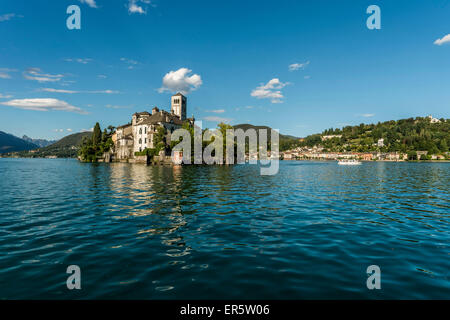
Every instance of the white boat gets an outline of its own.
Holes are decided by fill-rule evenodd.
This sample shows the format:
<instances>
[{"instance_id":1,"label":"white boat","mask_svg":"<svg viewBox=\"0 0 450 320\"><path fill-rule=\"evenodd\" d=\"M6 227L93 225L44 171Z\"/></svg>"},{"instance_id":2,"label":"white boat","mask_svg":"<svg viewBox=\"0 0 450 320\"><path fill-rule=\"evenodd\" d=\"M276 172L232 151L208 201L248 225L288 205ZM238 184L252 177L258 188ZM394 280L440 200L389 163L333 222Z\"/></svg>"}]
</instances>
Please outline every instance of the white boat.
<instances>
[{"instance_id":1,"label":"white boat","mask_svg":"<svg viewBox=\"0 0 450 320\"><path fill-rule=\"evenodd\" d=\"M348 160L339 160L338 163L340 165L361 165L361 162L355 159L350 159Z\"/></svg>"}]
</instances>

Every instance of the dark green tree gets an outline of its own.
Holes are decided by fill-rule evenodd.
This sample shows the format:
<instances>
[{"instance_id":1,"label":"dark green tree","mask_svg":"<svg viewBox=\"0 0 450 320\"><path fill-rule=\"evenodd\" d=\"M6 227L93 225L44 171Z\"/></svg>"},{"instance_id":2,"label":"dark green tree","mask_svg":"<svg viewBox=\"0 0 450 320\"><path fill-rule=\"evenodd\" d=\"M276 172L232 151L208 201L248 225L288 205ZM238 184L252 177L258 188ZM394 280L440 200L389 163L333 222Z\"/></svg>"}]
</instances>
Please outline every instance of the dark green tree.
<instances>
[{"instance_id":1,"label":"dark green tree","mask_svg":"<svg viewBox=\"0 0 450 320\"><path fill-rule=\"evenodd\" d=\"M100 144L102 139L102 134L100 126L98 122L97 122L94 127L93 131L92 140L94 146L96 146Z\"/></svg>"},{"instance_id":2,"label":"dark green tree","mask_svg":"<svg viewBox=\"0 0 450 320\"><path fill-rule=\"evenodd\" d=\"M114 126L110 125L108 127L109 133L107 134L112 135L114 133L116 128Z\"/></svg>"},{"instance_id":3,"label":"dark green tree","mask_svg":"<svg viewBox=\"0 0 450 320\"><path fill-rule=\"evenodd\" d=\"M439 147L440 151L444 153L444 152L448 152L448 146L445 138L441 139L441 140L439 144Z\"/></svg>"},{"instance_id":4,"label":"dark green tree","mask_svg":"<svg viewBox=\"0 0 450 320\"><path fill-rule=\"evenodd\" d=\"M408 152L408 160L417 160L417 152L415 151L412 151Z\"/></svg>"},{"instance_id":5,"label":"dark green tree","mask_svg":"<svg viewBox=\"0 0 450 320\"><path fill-rule=\"evenodd\" d=\"M163 127L158 127L154 136L154 146L157 151L158 154L161 150L165 149L166 145L166 129Z\"/></svg>"},{"instance_id":6,"label":"dark green tree","mask_svg":"<svg viewBox=\"0 0 450 320\"><path fill-rule=\"evenodd\" d=\"M112 148L114 144L112 140L112 134L110 130L109 134L106 129L102 134L99 123L97 121L96 126L95 124L91 139L84 138L79 150L78 154L82 161L92 162L96 162L98 158L101 158L105 152L107 152Z\"/></svg>"}]
</instances>

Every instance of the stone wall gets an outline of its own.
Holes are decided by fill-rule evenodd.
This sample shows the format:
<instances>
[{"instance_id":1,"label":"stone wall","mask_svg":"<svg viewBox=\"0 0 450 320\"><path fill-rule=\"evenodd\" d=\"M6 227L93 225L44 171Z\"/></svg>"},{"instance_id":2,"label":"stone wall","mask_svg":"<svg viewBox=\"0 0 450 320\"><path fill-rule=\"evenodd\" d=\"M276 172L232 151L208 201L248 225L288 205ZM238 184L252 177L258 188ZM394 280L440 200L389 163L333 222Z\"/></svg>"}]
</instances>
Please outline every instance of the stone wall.
<instances>
[{"instance_id":1,"label":"stone wall","mask_svg":"<svg viewBox=\"0 0 450 320\"><path fill-rule=\"evenodd\" d=\"M150 162L150 157L148 156L136 156L132 159L129 159L128 162L131 163L136 163L149 164Z\"/></svg>"}]
</instances>

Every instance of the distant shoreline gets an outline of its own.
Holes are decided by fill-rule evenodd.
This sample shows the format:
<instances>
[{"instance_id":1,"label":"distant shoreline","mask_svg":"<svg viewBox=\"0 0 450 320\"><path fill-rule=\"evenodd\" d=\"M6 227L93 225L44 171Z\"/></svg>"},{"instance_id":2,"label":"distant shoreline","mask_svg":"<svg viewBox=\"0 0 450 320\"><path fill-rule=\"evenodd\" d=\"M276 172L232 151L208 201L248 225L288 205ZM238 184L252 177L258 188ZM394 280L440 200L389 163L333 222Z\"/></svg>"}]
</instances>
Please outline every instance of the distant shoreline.
<instances>
[{"instance_id":1,"label":"distant shoreline","mask_svg":"<svg viewBox=\"0 0 450 320\"><path fill-rule=\"evenodd\" d=\"M386 160L382 159L384 160L360 160L358 161L367 163L376 162L388 162L403 163L418 162L420 163L425 162L435 162L439 163L446 162L450 162L450 160ZM336 162L339 160L331 159L282 159L282 161L307 161L326 162Z\"/></svg>"},{"instance_id":2,"label":"distant shoreline","mask_svg":"<svg viewBox=\"0 0 450 320\"><path fill-rule=\"evenodd\" d=\"M450 160L360 160L361 162L368 163L379 162L400 163L450 163ZM39 159L56 160L60 159L69 160L78 160L77 158L67 157L48 158L44 157L6 157L0 156L0 159ZM332 159L278 159L281 161L293 162L294 161L317 162L338 162L338 160ZM144 164L139 162L126 162L122 161L104 162L98 162L99 163L119 163L140 164ZM89 161L84 163L90 163ZM246 165L249 162L245 162Z\"/></svg>"}]
</instances>

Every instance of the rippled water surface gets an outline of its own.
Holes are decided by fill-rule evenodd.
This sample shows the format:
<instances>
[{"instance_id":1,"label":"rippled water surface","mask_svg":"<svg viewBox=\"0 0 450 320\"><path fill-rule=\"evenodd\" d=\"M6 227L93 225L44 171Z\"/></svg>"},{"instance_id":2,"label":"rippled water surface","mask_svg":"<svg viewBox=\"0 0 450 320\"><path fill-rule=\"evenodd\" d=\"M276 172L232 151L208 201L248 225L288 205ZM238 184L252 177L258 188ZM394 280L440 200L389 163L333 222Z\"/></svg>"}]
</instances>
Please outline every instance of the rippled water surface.
<instances>
[{"instance_id":1,"label":"rippled water surface","mask_svg":"<svg viewBox=\"0 0 450 320\"><path fill-rule=\"evenodd\" d=\"M450 163L365 163L360 166L339 166L334 162L280 162L280 172L274 176L261 176L256 165L185 167L153 167L125 164L85 164L72 160L16 159L0 159L0 299L72 299L120 299L270 298L274 299L349 298L369 299L426 298L450 298L450 195ZM66 287L66 267L73 264L81 267L82 289L69 291ZM367 266L374 264L381 267L381 290L367 290Z\"/></svg>"}]
</instances>

